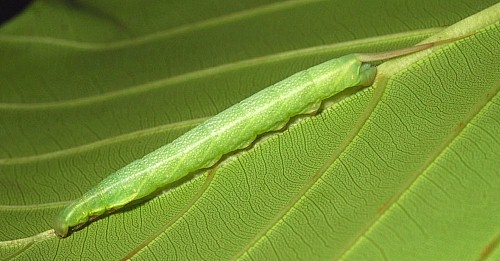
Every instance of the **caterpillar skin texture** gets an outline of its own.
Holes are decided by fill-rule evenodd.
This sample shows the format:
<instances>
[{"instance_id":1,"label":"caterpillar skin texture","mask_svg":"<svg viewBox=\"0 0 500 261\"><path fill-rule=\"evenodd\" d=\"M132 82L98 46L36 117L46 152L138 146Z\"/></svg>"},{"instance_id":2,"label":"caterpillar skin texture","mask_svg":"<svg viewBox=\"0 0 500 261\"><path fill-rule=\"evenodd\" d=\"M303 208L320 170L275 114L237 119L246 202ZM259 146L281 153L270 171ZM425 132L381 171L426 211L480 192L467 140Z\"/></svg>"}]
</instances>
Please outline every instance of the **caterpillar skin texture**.
<instances>
[{"instance_id":1,"label":"caterpillar skin texture","mask_svg":"<svg viewBox=\"0 0 500 261\"><path fill-rule=\"evenodd\" d=\"M370 86L376 74L376 67L361 62L355 53L325 62L295 74L259 92L222 112L187 132L172 142L125 166L106 178L78 199L67 205L56 218L54 228L57 235L67 237L69 228L88 222L90 218L101 215L107 211L118 209L130 202L149 195L158 189L178 180L192 172L212 166L225 154L249 146L260 134L282 128L293 116L316 111L324 100L347 88L361 85Z\"/></svg>"}]
</instances>

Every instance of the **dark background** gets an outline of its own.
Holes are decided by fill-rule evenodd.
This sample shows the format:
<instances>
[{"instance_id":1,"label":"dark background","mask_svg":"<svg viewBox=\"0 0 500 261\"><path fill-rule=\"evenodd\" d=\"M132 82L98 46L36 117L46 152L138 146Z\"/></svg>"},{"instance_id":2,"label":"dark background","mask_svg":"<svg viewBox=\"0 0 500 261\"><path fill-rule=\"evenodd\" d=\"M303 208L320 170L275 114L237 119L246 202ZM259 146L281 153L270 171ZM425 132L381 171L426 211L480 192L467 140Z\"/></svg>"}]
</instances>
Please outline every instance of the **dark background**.
<instances>
[{"instance_id":1,"label":"dark background","mask_svg":"<svg viewBox=\"0 0 500 261\"><path fill-rule=\"evenodd\" d=\"M19 13L25 8L33 1L31 0L0 0L0 25L12 18Z\"/></svg>"}]
</instances>

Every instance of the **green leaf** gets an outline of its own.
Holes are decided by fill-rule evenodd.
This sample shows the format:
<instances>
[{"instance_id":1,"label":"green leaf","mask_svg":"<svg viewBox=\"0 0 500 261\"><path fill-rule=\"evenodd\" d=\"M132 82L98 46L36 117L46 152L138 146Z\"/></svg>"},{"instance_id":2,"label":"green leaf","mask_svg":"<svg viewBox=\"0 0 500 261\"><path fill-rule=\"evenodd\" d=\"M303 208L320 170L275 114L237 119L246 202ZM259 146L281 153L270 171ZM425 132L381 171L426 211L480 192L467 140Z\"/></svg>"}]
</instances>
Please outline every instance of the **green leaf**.
<instances>
[{"instance_id":1,"label":"green leaf","mask_svg":"<svg viewBox=\"0 0 500 261\"><path fill-rule=\"evenodd\" d=\"M0 27L0 209L0 259L118 259L122 258L191 260L252 259L446 260L499 259L500 219L500 7L495 1L366 1L362 4L355 1L185 1L179 2L69 1L35 1L24 13ZM347 91L329 101L318 115L298 117L285 131L266 135L250 148L229 155L215 167L191 175L150 200L99 219L61 239L50 231L54 216L67 204L117 169L171 141L199 123L256 92L300 70L347 53L390 50L410 46L430 36L445 39L475 32L467 38L379 65L375 86Z\"/></svg>"}]
</instances>

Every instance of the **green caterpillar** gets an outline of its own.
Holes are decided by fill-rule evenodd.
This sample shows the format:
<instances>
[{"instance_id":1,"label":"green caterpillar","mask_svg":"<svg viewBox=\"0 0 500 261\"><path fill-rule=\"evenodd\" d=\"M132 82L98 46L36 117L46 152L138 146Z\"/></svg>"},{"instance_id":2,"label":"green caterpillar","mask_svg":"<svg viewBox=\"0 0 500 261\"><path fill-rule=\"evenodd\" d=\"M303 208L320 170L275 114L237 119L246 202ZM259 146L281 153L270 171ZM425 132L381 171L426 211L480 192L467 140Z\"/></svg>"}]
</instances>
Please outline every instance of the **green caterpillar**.
<instances>
[{"instance_id":1,"label":"green caterpillar","mask_svg":"<svg viewBox=\"0 0 500 261\"><path fill-rule=\"evenodd\" d=\"M248 146L255 140L257 136L266 132L278 130L285 126L291 117L317 111L324 100L350 87L359 86L371 86L377 73L376 67L365 62L389 59L426 49L438 44L454 41L459 38L454 38L389 52L372 54L352 54L333 59L299 72L259 92L222 112L184 134L169 144L163 146L138 160L134 161L106 178L82 196L65 207L56 218L54 228L57 235L66 237L71 227L82 226L90 220L107 212L118 209L131 202L145 197L157 190L195 171L212 166L220 160L223 155Z\"/></svg>"}]
</instances>

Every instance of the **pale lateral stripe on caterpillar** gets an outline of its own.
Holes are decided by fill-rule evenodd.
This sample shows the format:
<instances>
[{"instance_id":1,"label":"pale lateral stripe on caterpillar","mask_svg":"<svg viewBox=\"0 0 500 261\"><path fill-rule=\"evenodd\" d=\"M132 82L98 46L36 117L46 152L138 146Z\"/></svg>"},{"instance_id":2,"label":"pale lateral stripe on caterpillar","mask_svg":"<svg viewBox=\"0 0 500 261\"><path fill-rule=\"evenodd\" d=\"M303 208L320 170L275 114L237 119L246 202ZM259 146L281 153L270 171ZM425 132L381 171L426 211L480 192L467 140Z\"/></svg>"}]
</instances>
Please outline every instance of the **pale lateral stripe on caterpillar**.
<instances>
[{"instance_id":1,"label":"pale lateral stripe on caterpillar","mask_svg":"<svg viewBox=\"0 0 500 261\"><path fill-rule=\"evenodd\" d=\"M127 165L106 178L79 198L64 208L56 218L54 226L55 233L62 237L67 236L70 227L79 226L88 222L90 218L102 215L107 211L119 209L132 201L146 197L158 189L178 180L195 171L213 166L225 154L247 147L261 134L280 129L294 116L314 112L320 107L322 101L350 87L371 85L376 75L376 67L365 62L383 60L408 54L462 38L458 37L388 52L371 54L352 54L333 59L299 72L259 92L222 112L187 132L172 142Z\"/></svg>"}]
</instances>

